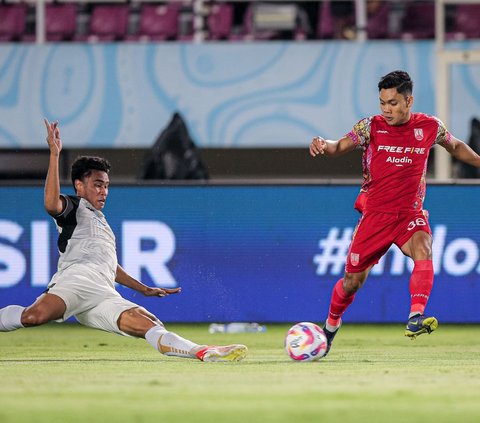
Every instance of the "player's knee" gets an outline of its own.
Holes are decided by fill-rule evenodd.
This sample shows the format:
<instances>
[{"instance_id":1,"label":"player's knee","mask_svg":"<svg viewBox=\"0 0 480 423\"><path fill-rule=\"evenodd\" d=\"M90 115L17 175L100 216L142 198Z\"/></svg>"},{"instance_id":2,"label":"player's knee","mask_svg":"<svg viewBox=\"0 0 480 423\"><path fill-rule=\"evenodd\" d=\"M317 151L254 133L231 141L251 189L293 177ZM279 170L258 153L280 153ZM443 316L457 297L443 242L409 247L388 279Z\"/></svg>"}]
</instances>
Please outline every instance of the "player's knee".
<instances>
[{"instance_id":1,"label":"player's knee","mask_svg":"<svg viewBox=\"0 0 480 423\"><path fill-rule=\"evenodd\" d=\"M122 318L135 317L138 313L138 309L134 308L132 309L128 309L121 313L120 318Z\"/></svg>"},{"instance_id":2,"label":"player's knee","mask_svg":"<svg viewBox=\"0 0 480 423\"><path fill-rule=\"evenodd\" d=\"M432 237L425 232L421 231L417 231L412 237L411 248L410 254L407 254L414 260L432 260Z\"/></svg>"},{"instance_id":3,"label":"player's knee","mask_svg":"<svg viewBox=\"0 0 480 423\"><path fill-rule=\"evenodd\" d=\"M23 326L27 327L32 326L36 326L41 325L50 321L49 314L44 311L40 309L27 309L22 313L21 320Z\"/></svg>"},{"instance_id":4,"label":"player's knee","mask_svg":"<svg viewBox=\"0 0 480 423\"><path fill-rule=\"evenodd\" d=\"M347 273L346 273L344 277L343 288L346 294L348 295L352 295L356 293L360 288L364 282L365 281L355 275Z\"/></svg>"},{"instance_id":5,"label":"player's knee","mask_svg":"<svg viewBox=\"0 0 480 423\"><path fill-rule=\"evenodd\" d=\"M422 245L418 250L415 255L420 257L420 259L425 260L431 260L432 258L432 250L431 246L427 245Z\"/></svg>"},{"instance_id":6,"label":"player's knee","mask_svg":"<svg viewBox=\"0 0 480 423\"><path fill-rule=\"evenodd\" d=\"M146 317L156 324L158 325L162 325L163 327L163 323L153 314L144 308L142 307L140 307L135 310L138 312L138 313Z\"/></svg>"},{"instance_id":7,"label":"player's knee","mask_svg":"<svg viewBox=\"0 0 480 423\"><path fill-rule=\"evenodd\" d=\"M414 246L412 253L412 257L414 261L419 260L431 260L432 258L432 250L431 246L427 243L418 243L418 244Z\"/></svg>"},{"instance_id":8,"label":"player's knee","mask_svg":"<svg viewBox=\"0 0 480 423\"><path fill-rule=\"evenodd\" d=\"M136 307L122 312L117 321L117 324L120 330L132 336L139 337L145 337L145 334L154 326L163 326L159 320L153 315L141 307Z\"/></svg>"}]
</instances>

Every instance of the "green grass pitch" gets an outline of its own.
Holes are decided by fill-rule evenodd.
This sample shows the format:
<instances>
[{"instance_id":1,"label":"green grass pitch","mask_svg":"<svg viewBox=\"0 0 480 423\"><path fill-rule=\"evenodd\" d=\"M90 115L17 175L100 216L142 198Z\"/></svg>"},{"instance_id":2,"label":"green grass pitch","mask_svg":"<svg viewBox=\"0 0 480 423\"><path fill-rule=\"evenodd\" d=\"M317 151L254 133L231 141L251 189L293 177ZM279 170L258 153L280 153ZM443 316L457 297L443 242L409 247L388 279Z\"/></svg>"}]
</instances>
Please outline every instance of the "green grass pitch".
<instances>
[{"instance_id":1,"label":"green grass pitch","mask_svg":"<svg viewBox=\"0 0 480 423\"><path fill-rule=\"evenodd\" d=\"M403 336L403 325L344 325L341 330L328 357L314 363L295 363L289 359L283 349L283 339L289 325L267 325L266 333L208 334L207 325L168 325L169 329L200 343L245 343L249 348L249 356L241 363L203 363L198 361L161 356L145 341L104 333L72 324L52 325L0 334L0 422L42 423L101 422L125 423L158 422L247 422L381 422L464 423L480 421L480 326L441 325L436 332L411 341Z\"/></svg>"}]
</instances>

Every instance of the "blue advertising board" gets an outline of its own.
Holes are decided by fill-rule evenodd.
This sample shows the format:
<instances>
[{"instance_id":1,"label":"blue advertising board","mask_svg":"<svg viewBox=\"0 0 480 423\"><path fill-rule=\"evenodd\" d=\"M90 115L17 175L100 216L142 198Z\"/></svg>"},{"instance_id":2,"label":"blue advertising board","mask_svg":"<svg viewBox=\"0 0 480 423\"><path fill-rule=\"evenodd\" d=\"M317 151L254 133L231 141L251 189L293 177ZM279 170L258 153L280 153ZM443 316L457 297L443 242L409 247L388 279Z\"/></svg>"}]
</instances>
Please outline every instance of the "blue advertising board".
<instances>
[{"instance_id":1,"label":"blue advertising board","mask_svg":"<svg viewBox=\"0 0 480 423\"><path fill-rule=\"evenodd\" d=\"M343 274L344 262L351 235L359 216L352 208L359 187L347 185L233 185L163 186L112 186L104 212L117 238L119 261L130 274L148 284L167 287L182 286L182 294L162 299L145 297L122 286L117 287L122 295L152 311L165 322L255 321L264 322L323 321L326 315L333 285ZM480 222L475 218L480 206L480 185L433 185L429 187L426 203L434 236L434 256L435 282L428 308L442 322L480 323L478 300L480 296ZM58 254L56 248L57 231L52 220L43 209L43 187L0 187L0 308L10 304L28 305L43 292L56 268ZM409 280L412 263L394 246L374 269L343 319L347 322L404 322L409 311Z\"/></svg>"}]
</instances>

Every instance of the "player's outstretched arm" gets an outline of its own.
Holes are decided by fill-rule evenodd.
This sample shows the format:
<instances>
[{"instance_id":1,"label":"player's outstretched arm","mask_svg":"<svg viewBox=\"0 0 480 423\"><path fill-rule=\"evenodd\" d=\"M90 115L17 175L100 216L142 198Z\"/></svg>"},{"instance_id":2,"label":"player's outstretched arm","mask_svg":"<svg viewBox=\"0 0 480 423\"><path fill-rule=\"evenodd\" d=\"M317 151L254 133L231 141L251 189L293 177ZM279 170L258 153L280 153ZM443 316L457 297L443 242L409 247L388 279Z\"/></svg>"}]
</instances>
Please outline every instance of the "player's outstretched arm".
<instances>
[{"instance_id":1,"label":"player's outstretched arm","mask_svg":"<svg viewBox=\"0 0 480 423\"><path fill-rule=\"evenodd\" d=\"M45 208L49 214L55 216L61 213L64 206L60 196L59 162L59 158L62 148L62 144L60 136L60 132L58 126L58 122L50 123L47 119L43 119L47 130L47 135L46 140L50 150L50 155L48 171L45 183L44 200L44 204Z\"/></svg>"},{"instance_id":2,"label":"player's outstretched arm","mask_svg":"<svg viewBox=\"0 0 480 423\"><path fill-rule=\"evenodd\" d=\"M438 143L443 147L454 157L459 160L472 166L480 167L480 156L465 143L462 141L452 136L449 143L444 142Z\"/></svg>"},{"instance_id":3,"label":"player's outstretched arm","mask_svg":"<svg viewBox=\"0 0 480 423\"><path fill-rule=\"evenodd\" d=\"M317 136L312 139L310 146L310 153L312 157L316 157L318 155L325 155L334 157L339 156L354 150L356 147L353 141L350 137L346 136L338 140L334 141L325 139L319 136Z\"/></svg>"},{"instance_id":4,"label":"player's outstretched arm","mask_svg":"<svg viewBox=\"0 0 480 423\"><path fill-rule=\"evenodd\" d=\"M119 265L117 265L116 278L116 282L122 285L137 291L141 293L146 296L151 296L164 297L172 294L181 293L181 287L175 288L156 288L149 287L140 282L131 276Z\"/></svg>"}]
</instances>

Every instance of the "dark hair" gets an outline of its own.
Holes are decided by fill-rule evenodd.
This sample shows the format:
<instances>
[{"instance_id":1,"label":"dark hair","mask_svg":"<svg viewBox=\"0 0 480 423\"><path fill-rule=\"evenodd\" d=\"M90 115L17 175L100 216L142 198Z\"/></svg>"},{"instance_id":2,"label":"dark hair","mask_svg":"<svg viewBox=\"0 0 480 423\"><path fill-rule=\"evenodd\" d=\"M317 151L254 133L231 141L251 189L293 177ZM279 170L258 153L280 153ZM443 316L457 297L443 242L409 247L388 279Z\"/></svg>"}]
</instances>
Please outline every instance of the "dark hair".
<instances>
[{"instance_id":1,"label":"dark hair","mask_svg":"<svg viewBox=\"0 0 480 423\"><path fill-rule=\"evenodd\" d=\"M397 92L404 95L405 97L412 94L413 90L413 82L407 72L398 70L389 73L381 78L378 84L379 91L385 89L396 88Z\"/></svg>"},{"instance_id":2,"label":"dark hair","mask_svg":"<svg viewBox=\"0 0 480 423\"><path fill-rule=\"evenodd\" d=\"M104 171L108 174L110 170L111 166L109 162L105 159L100 157L90 156L80 156L75 159L72 165L71 172L71 178L73 186L75 187L75 180L79 179L83 181L84 178L89 176L92 172L94 170Z\"/></svg>"}]
</instances>

